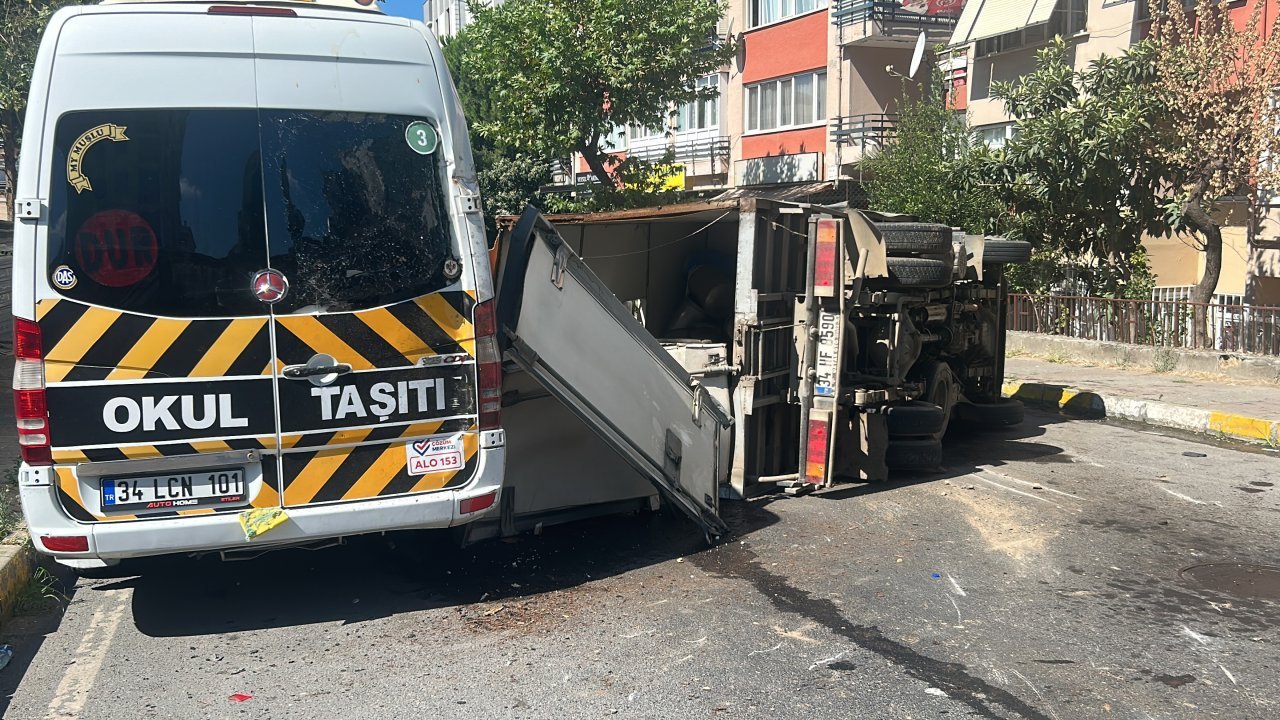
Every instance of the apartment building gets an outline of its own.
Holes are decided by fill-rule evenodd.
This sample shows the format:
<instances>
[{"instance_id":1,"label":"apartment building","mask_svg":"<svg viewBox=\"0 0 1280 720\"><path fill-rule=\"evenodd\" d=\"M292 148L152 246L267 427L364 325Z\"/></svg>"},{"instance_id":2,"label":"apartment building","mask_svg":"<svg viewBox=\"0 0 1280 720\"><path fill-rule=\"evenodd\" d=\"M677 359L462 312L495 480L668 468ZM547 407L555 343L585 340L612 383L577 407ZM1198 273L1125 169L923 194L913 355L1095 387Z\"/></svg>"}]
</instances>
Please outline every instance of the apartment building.
<instances>
[{"instance_id":1,"label":"apartment building","mask_svg":"<svg viewBox=\"0 0 1280 720\"><path fill-rule=\"evenodd\" d=\"M1118 55L1148 34L1152 14L1179 0L969 0L949 41L957 95L963 99L971 127L990 145L1003 144L1015 130L1001 102L990 96L993 82L1016 80L1035 68L1035 53L1058 35L1067 40L1072 65L1080 70L1101 55ZM1225 222L1223 267L1215 295L1224 302L1280 305L1280 222L1267 222L1251 233L1246 198L1222 202ZM1157 287L1154 295L1159 299L1185 299L1204 273L1204 258L1191 236L1147 237L1143 243L1148 252ZM1242 0L1232 3L1231 10L1238 24L1243 24L1258 4L1263 6L1264 27L1270 28L1280 4L1279 0ZM1185 0L1184 6L1195 6L1194 0ZM1280 207L1271 216L1280 218Z\"/></svg>"},{"instance_id":2,"label":"apartment building","mask_svg":"<svg viewBox=\"0 0 1280 720\"><path fill-rule=\"evenodd\" d=\"M677 183L689 190L729 188L787 191L782 186L821 192L860 178L860 161L878 150L893 133L898 103L912 85L906 78L917 37L923 31L931 45L944 43L950 38L964 0L731 0L717 31L718 41L737 41L738 55L717 73L696 80L701 87L719 87L720 97L672 109L666 128L628 128L625 137L613 140L617 154L656 159L671 151L684 172ZM586 167L580 162L571 165L581 180ZM923 68L916 79L926 78L931 69ZM560 180L571 183L575 179L567 175Z\"/></svg>"},{"instance_id":3,"label":"apartment building","mask_svg":"<svg viewBox=\"0 0 1280 720\"><path fill-rule=\"evenodd\" d=\"M473 19L466 0L423 0L423 18L425 23L438 37L443 39L455 35ZM483 0L482 4L490 7L501 4L503 0Z\"/></svg>"},{"instance_id":4,"label":"apartment building","mask_svg":"<svg viewBox=\"0 0 1280 720\"><path fill-rule=\"evenodd\" d=\"M711 42L737 40L738 55L718 72L696 80L701 87L719 87L718 98L672 108L668 123L659 128L621 128L608 142L613 153L656 160L671 152L680 168L670 185L691 190L778 193L799 197L857 196L865 158L875 154L894 134L897 107L917 84L905 81L914 46L921 32L930 47L945 46L940 68L950 81L953 107L966 113L975 132L988 144L1002 145L1015 131L1002 103L990 94L994 82L1015 80L1034 69L1036 52L1058 35L1067 40L1073 66L1083 68L1101 55L1117 55L1148 34L1152 12L1175 0L731 0ZM1276 220L1250 232L1240 203L1225 209L1234 224L1225 231L1224 266L1217 293L1224 299L1280 305L1280 207L1272 214ZM1188 237L1149 238L1146 242L1162 299L1183 297L1203 273L1203 258ZM465 2L427 0L423 9L440 34L449 34L466 21ZM559 165L558 184L565 189L594 180L580 158ZM1280 0L1238 0L1231 9L1242 20L1260 3L1268 26L1280 9ZM923 67L914 79L926 80L934 68Z\"/></svg>"}]
</instances>

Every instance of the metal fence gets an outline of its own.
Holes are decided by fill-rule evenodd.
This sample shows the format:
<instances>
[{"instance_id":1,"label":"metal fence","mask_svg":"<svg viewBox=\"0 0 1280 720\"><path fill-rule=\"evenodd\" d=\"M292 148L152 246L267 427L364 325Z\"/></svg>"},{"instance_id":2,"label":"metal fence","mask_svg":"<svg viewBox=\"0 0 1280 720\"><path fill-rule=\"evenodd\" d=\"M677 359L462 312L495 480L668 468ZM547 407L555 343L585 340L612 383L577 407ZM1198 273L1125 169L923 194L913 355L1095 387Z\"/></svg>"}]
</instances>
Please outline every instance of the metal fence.
<instances>
[{"instance_id":1,"label":"metal fence","mask_svg":"<svg viewBox=\"0 0 1280 720\"><path fill-rule=\"evenodd\" d=\"M1009 294L1007 330L1042 333L1082 339L1175 348L1198 349L1280 356L1280 308L1224 303L1196 303L1180 300L1131 300L1068 296L1039 296Z\"/></svg>"}]
</instances>

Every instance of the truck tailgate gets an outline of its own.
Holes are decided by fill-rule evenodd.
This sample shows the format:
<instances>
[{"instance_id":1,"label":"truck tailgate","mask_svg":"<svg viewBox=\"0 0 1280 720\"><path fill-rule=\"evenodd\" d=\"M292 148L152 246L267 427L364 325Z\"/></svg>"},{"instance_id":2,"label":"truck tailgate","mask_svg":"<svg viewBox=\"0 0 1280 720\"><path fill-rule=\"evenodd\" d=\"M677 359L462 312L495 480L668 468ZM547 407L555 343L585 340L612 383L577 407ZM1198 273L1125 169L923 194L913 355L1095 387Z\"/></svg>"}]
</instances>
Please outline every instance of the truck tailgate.
<instances>
[{"instance_id":1,"label":"truck tailgate","mask_svg":"<svg viewBox=\"0 0 1280 720\"><path fill-rule=\"evenodd\" d=\"M500 341L506 354L584 421L632 465L659 488L664 497L700 525L708 536L719 536L727 530L718 513L719 485L729 469L721 464L720 445L731 441L729 414L662 347L560 237L555 228L531 208L526 210L509 236L500 269L497 309ZM566 478L565 482L591 482L590 478Z\"/></svg>"}]
</instances>

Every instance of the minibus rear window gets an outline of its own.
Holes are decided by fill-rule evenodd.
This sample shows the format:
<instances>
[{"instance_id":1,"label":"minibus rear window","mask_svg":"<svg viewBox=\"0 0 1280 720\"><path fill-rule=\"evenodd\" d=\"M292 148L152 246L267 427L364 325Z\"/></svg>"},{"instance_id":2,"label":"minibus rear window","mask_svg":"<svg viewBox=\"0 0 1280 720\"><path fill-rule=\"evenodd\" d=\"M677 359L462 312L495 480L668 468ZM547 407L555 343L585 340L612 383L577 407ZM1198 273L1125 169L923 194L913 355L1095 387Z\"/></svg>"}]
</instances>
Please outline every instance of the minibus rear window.
<instances>
[{"instance_id":1,"label":"minibus rear window","mask_svg":"<svg viewBox=\"0 0 1280 720\"><path fill-rule=\"evenodd\" d=\"M252 277L270 266L285 274L290 290L274 308L277 313L333 312L366 308L410 299L444 287L444 263L453 253L443 164L436 129L427 119L389 115L261 109L147 109L73 112L60 118L56 130L47 263L49 283L62 295L93 304L146 314L183 317L265 315L268 308L251 293Z\"/></svg>"},{"instance_id":2,"label":"minibus rear window","mask_svg":"<svg viewBox=\"0 0 1280 720\"><path fill-rule=\"evenodd\" d=\"M267 265L257 112L251 109L149 109L72 112L61 117L56 127L47 260L50 283L63 295L94 304L149 314L189 317L266 314L249 289L253 274Z\"/></svg>"},{"instance_id":3,"label":"minibus rear window","mask_svg":"<svg viewBox=\"0 0 1280 720\"><path fill-rule=\"evenodd\" d=\"M276 313L342 311L374 307L426 294L444 286L443 263L453 252L439 141L435 127L421 118L376 114L262 109L261 120L268 238L272 265L289 279L289 292L276 307Z\"/></svg>"}]
</instances>

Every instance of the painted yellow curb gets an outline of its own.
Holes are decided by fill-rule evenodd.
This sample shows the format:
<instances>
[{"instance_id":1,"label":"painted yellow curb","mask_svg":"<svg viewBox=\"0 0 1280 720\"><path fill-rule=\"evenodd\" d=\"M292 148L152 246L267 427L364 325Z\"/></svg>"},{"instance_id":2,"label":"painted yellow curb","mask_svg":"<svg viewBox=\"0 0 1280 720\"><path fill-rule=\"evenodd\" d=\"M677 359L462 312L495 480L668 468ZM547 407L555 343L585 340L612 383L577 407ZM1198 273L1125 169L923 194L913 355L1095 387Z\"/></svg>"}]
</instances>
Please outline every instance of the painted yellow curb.
<instances>
[{"instance_id":1,"label":"painted yellow curb","mask_svg":"<svg viewBox=\"0 0 1280 720\"><path fill-rule=\"evenodd\" d=\"M34 566L34 554L28 541L20 544L0 544L0 623L13 615L18 598L30 580Z\"/></svg>"},{"instance_id":2,"label":"painted yellow curb","mask_svg":"<svg viewBox=\"0 0 1280 720\"><path fill-rule=\"evenodd\" d=\"M1224 413L1215 411L1210 414L1209 431L1237 438L1271 443L1276 423L1270 421L1239 415Z\"/></svg>"},{"instance_id":3,"label":"painted yellow curb","mask_svg":"<svg viewBox=\"0 0 1280 720\"><path fill-rule=\"evenodd\" d=\"M1002 395L1017 398L1028 404L1051 407L1073 415L1085 414L1097 417L1116 416L1150 425L1170 427L1255 443L1280 444L1280 422L1223 412L1203 410L1153 401L1102 395L1088 391L1032 382L1011 381L1002 384Z\"/></svg>"}]
</instances>

